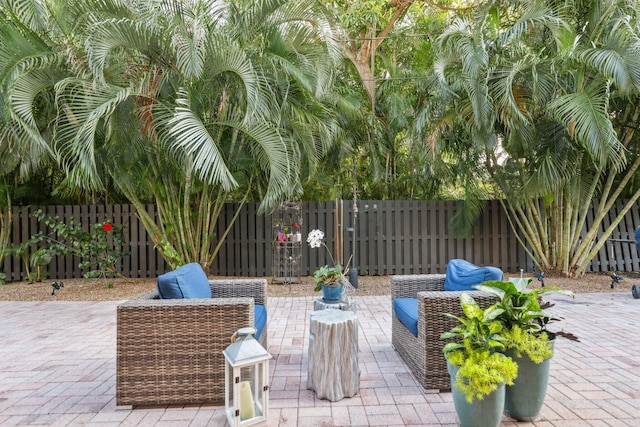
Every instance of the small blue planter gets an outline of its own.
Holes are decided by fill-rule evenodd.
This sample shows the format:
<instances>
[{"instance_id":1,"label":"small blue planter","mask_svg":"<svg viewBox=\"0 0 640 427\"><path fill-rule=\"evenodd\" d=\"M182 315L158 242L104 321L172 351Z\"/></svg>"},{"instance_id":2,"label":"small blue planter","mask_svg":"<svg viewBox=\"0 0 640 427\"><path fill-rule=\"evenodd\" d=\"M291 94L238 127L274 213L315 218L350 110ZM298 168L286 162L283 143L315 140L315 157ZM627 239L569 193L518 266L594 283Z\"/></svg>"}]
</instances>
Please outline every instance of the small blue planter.
<instances>
[{"instance_id":1,"label":"small blue planter","mask_svg":"<svg viewBox=\"0 0 640 427\"><path fill-rule=\"evenodd\" d=\"M322 284L323 299L325 303L339 303L340 299L343 292L343 285L335 286L327 286Z\"/></svg>"}]
</instances>

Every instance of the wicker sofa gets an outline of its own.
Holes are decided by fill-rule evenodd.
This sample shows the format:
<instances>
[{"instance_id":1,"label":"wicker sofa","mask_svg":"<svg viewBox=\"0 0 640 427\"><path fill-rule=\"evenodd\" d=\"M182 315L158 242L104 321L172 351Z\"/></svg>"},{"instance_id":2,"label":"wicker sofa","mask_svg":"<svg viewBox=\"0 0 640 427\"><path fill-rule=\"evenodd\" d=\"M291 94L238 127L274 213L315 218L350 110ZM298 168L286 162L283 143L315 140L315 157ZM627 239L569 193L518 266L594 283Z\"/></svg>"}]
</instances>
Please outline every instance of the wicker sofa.
<instances>
[{"instance_id":1,"label":"wicker sofa","mask_svg":"<svg viewBox=\"0 0 640 427\"><path fill-rule=\"evenodd\" d=\"M116 406L174 405L224 402L225 363L222 351L229 345L232 334L241 328L254 325L254 304L267 305L267 281L263 279L235 279L231 280L210 280L212 299L159 299L157 291L153 291L117 306L117 314ZM267 349L267 321L259 338L260 343Z\"/></svg>"},{"instance_id":2,"label":"wicker sofa","mask_svg":"<svg viewBox=\"0 0 640 427\"><path fill-rule=\"evenodd\" d=\"M428 274L426 275L400 275L391 277L392 321L392 345L426 391L439 391L450 390L450 382L445 360L442 350L445 343L439 338L442 333L448 331L458 323L442 313L451 313L459 316L463 315L460 304L459 297L462 291L444 291L445 274ZM397 298L418 298L418 337L414 336L397 317L393 302ZM487 293L476 291L466 291L484 308L498 301L494 297Z\"/></svg>"}]
</instances>

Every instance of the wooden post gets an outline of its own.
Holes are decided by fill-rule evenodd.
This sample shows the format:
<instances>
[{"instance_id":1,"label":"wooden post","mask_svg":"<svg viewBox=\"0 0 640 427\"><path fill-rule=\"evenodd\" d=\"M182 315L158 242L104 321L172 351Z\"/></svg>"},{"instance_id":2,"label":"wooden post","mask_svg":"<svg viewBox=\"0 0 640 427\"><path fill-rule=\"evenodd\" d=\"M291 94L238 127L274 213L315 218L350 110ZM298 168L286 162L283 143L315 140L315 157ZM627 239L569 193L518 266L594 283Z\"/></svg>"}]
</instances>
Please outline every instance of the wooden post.
<instances>
[{"instance_id":1,"label":"wooden post","mask_svg":"<svg viewBox=\"0 0 640 427\"><path fill-rule=\"evenodd\" d=\"M343 205L344 201L337 199L334 202L334 248L333 250L334 260L344 268L344 227L343 220L344 222Z\"/></svg>"}]
</instances>

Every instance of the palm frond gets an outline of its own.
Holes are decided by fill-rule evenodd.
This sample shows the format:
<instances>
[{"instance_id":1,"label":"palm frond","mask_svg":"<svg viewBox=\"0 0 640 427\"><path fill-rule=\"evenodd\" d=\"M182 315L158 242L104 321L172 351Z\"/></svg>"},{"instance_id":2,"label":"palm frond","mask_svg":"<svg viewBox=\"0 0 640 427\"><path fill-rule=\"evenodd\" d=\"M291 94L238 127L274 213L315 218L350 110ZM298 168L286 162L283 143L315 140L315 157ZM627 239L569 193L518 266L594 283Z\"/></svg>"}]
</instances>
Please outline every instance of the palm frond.
<instances>
[{"instance_id":1,"label":"palm frond","mask_svg":"<svg viewBox=\"0 0 640 427\"><path fill-rule=\"evenodd\" d=\"M42 39L39 35L28 29L21 22L10 19L0 12L0 37L4 41L0 45L0 81L6 89L16 77L19 72L31 68L27 63L34 62L30 58L46 57L51 54L51 49Z\"/></svg>"},{"instance_id":2,"label":"palm frond","mask_svg":"<svg viewBox=\"0 0 640 427\"><path fill-rule=\"evenodd\" d=\"M526 2L525 11L521 14L515 23L502 33L500 41L502 45L508 45L512 39L517 39L528 33L532 32L537 28L543 28L548 30L552 35L558 49L563 49L569 46L574 39L575 33L567 22L559 15L558 11L553 9L548 3L544 1L537 0Z\"/></svg>"},{"instance_id":3,"label":"palm frond","mask_svg":"<svg viewBox=\"0 0 640 427\"><path fill-rule=\"evenodd\" d=\"M175 138L174 147L193 157L192 161L201 179L206 182L221 185L225 191L229 191L238 185L227 165L223 155L205 126L190 108L189 101L186 97L176 100L177 106L173 118L169 121L170 129L169 134Z\"/></svg>"},{"instance_id":4,"label":"palm frond","mask_svg":"<svg viewBox=\"0 0 640 427\"><path fill-rule=\"evenodd\" d=\"M515 127L529 121L532 113L528 111L527 106L529 95L529 91L522 86L516 87L515 81L523 72L531 67L528 57L523 59L507 65L496 68L492 74L491 79L490 90L498 104L500 111L499 113L502 120L509 127Z\"/></svg>"},{"instance_id":5,"label":"palm frond","mask_svg":"<svg viewBox=\"0 0 640 427\"><path fill-rule=\"evenodd\" d=\"M262 170L268 172L268 187L259 208L260 212L269 211L275 208L282 199L293 195L293 190L300 188L296 180L298 167L290 147L292 141L286 141L276 127L268 123L254 123L247 125L243 124L239 129L249 138L253 141L252 150Z\"/></svg>"},{"instance_id":6,"label":"palm frond","mask_svg":"<svg viewBox=\"0 0 640 427\"><path fill-rule=\"evenodd\" d=\"M25 180L32 176L43 164L47 164L50 160L54 158L53 153L48 144L36 130L29 126L27 126L18 119L3 123L0 127L0 157L2 160L0 167L0 175L8 174L18 166L18 175L20 179Z\"/></svg>"},{"instance_id":7,"label":"palm frond","mask_svg":"<svg viewBox=\"0 0 640 427\"><path fill-rule=\"evenodd\" d=\"M526 184L527 193L541 195L557 191L574 178L579 163L581 149L577 149L571 142L565 129L559 122L548 120L539 124L535 136L538 143L535 154L531 155L528 164L530 169L528 174L530 177Z\"/></svg>"},{"instance_id":8,"label":"palm frond","mask_svg":"<svg viewBox=\"0 0 640 427\"><path fill-rule=\"evenodd\" d=\"M263 117L268 116L270 110L269 105L274 105L276 104L272 94L267 84L261 79L247 54L237 43L217 34L212 34L209 39L205 78L212 79L225 73L232 73L238 77L243 84L246 96L246 107L245 120L249 120L256 117Z\"/></svg>"},{"instance_id":9,"label":"palm frond","mask_svg":"<svg viewBox=\"0 0 640 427\"><path fill-rule=\"evenodd\" d=\"M108 119L118 106L132 95L131 89L118 87L110 85L94 85L90 82L71 78L59 82L56 86L60 111L56 128L55 138L58 143L57 148L64 167L69 172L68 183L74 187L80 187L84 184L89 184L98 188L102 188L102 179L96 167L95 149L97 144L103 142L104 135L97 132L103 132L104 121Z\"/></svg>"},{"instance_id":10,"label":"palm frond","mask_svg":"<svg viewBox=\"0 0 640 427\"><path fill-rule=\"evenodd\" d=\"M462 66L463 72L470 76L476 76L485 71L488 66L489 61L489 57L485 47L484 35L479 30L475 29L470 21L463 19L456 19L451 26L446 29L436 40L437 45L446 52L454 55Z\"/></svg>"},{"instance_id":11,"label":"palm frond","mask_svg":"<svg viewBox=\"0 0 640 427\"><path fill-rule=\"evenodd\" d=\"M577 57L584 65L596 68L598 72L612 80L622 95L627 96L640 91L640 39L625 17L615 23L610 32L605 36L601 47L590 47L578 52Z\"/></svg>"},{"instance_id":12,"label":"palm frond","mask_svg":"<svg viewBox=\"0 0 640 427\"><path fill-rule=\"evenodd\" d=\"M550 114L564 125L570 137L583 146L601 166L620 156L624 157L624 148L619 141L607 113L607 108L609 97L609 92L607 83L603 81L596 81L579 93L570 93L559 97L548 104L548 110Z\"/></svg>"},{"instance_id":13,"label":"palm frond","mask_svg":"<svg viewBox=\"0 0 640 427\"><path fill-rule=\"evenodd\" d=\"M15 19L24 25L31 31L35 33L40 32L47 27L49 13L45 2L25 0L18 0L10 1L4 0L0 5L0 10L10 10Z\"/></svg>"},{"instance_id":14,"label":"palm frond","mask_svg":"<svg viewBox=\"0 0 640 427\"><path fill-rule=\"evenodd\" d=\"M181 73L188 79L192 79L199 78L202 74L204 67L206 52L206 40L210 31L215 30L211 23L212 17L211 13L215 14L217 10L213 4L211 7L201 3L196 3L193 7L189 7L178 15L180 19L173 19L179 23L171 26L172 37L171 44L176 60L176 64Z\"/></svg>"},{"instance_id":15,"label":"palm frond","mask_svg":"<svg viewBox=\"0 0 640 427\"><path fill-rule=\"evenodd\" d=\"M161 58L162 52L168 52L162 49L161 44L164 39L162 31L151 23L125 18L120 19L112 18L96 22L92 34L86 40L85 44L89 65L95 76L100 82L105 82L105 71L113 58L112 54L117 48L131 49L132 54L140 52L150 57L168 62L169 58Z\"/></svg>"},{"instance_id":16,"label":"palm frond","mask_svg":"<svg viewBox=\"0 0 640 427\"><path fill-rule=\"evenodd\" d=\"M40 113L36 107L36 99L43 99L45 93L53 92L54 85L61 76L57 75L57 70L36 68L24 73L17 73L8 93L4 106L8 109L10 119L20 130L18 134L21 138L21 143L27 146L34 144L33 150L39 151L46 151L51 155L49 143L43 136L44 129L49 125L40 124ZM31 165L27 165L28 170L32 170ZM22 176L27 172L23 171ZM8 125L13 128L13 124Z\"/></svg>"}]
</instances>

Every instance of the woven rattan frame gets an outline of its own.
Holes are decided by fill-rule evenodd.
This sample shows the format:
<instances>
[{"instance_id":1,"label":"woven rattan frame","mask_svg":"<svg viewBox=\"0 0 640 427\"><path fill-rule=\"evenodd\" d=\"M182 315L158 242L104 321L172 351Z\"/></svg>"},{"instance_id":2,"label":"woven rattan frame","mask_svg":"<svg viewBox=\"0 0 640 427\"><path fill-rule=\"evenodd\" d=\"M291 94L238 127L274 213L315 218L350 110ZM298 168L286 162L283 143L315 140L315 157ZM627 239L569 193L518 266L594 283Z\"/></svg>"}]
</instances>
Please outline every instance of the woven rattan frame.
<instances>
[{"instance_id":1,"label":"woven rattan frame","mask_svg":"<svg viewBox=\"0 0 640 427\"><path fill-rule=\"evenodd\" d=\"M427 391L441 391L450 390L450 382L445 359L442 350L445 342L439 338L442 333L448 331L457 324L456 320L443 315L443 313L451 313L458 316L463 315L459 299L461 291L444 291L445 274L430 274L426 275L407 275L391 277L392 324L392 345L407 365L414 376ZM393 302L394 298L418 298L418 337L414 336L398 319L393 308ZM487 293L476 291L467 291L478 303L483 308L497 302L496 298Z\"/></svg>"},{"instance_id":2,"label":"woven rattan frame","mask_svg":"<svg viewBox=\"0 0 640 427\"><path fill-rule=\"evenodd\" d=\"M254 304L267 305L267 281L262 279L209 280L212 293L212 299L158 299L157 291L153 291L117 306L117 313L116 406L142 406L211 403L219 404L224 402L225 375L223 350L230 344L230 336L240 328L254 325ZM260 343L267 349L267 324L260 337Z\"/></svg>"}]
</instances>

